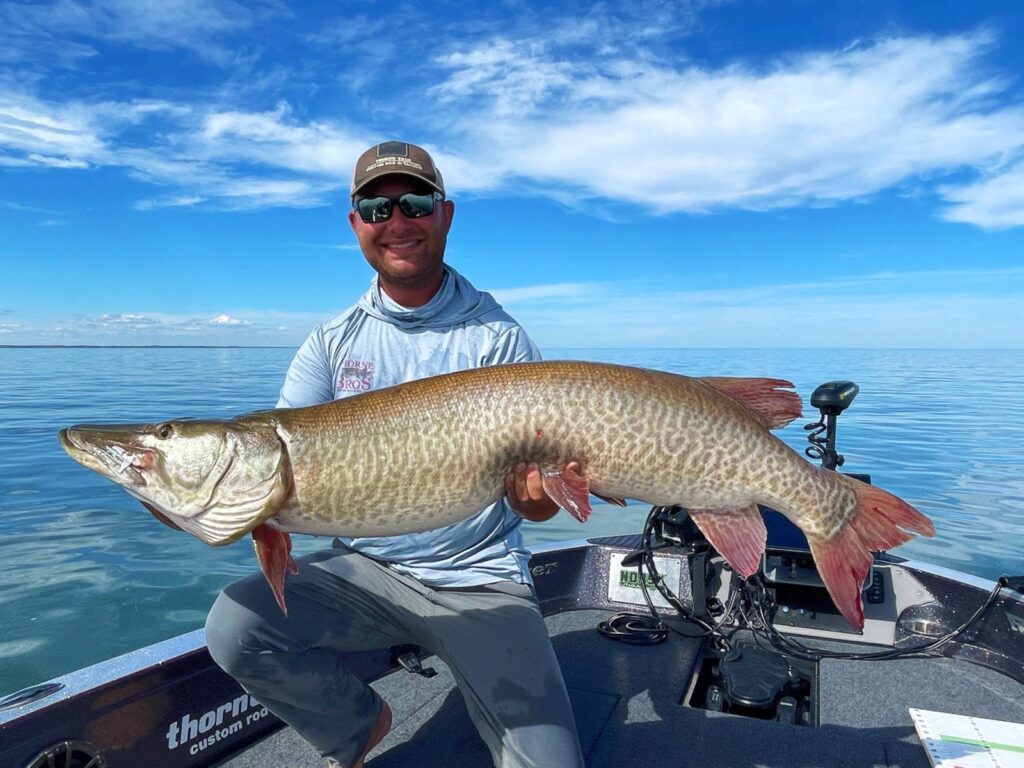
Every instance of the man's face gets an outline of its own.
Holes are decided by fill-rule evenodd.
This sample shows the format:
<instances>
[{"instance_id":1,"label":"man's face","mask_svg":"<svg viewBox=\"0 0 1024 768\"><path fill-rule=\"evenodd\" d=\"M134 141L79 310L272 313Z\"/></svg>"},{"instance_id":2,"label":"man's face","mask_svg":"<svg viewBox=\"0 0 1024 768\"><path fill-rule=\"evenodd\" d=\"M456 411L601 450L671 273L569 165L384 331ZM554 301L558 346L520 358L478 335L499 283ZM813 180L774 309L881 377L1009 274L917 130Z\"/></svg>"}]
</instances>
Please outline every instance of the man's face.
<instances>
[{"instance_id":1,"label":"man's face","mask_svg":"<svg viewBox=\"0 0 1024 768\"><path fill-rule=\"evenodd\" d=\"M418 218L407 218L396 203L389 219L383 222L373 223L364 222L357 211L350 211L349 220L365 258L380 275L383 284L410 288L432 283L441 274L446 241L454 213L454 205L449 201L435 201L433 214ZM408 192L429 193L431 188L414 179L397 175L382 177L361 189L356 199L382 195L394 198Z\"/></svg>"}]
</instances>

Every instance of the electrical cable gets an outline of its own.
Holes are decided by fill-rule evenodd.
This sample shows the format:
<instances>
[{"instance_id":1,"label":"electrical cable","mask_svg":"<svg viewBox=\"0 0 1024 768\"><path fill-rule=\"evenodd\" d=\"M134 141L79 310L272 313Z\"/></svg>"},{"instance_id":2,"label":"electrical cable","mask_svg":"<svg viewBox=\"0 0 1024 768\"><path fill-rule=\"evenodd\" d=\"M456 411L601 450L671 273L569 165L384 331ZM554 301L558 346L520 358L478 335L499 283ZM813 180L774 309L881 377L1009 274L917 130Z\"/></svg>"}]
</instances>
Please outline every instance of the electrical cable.
<instances>
[{"instance_id":1,"label":"electrical cable","mask_svg":"<svg viewBox=\"0 0 1024 768\"><path fill-rule=\"evenodd\" d=\"M657 569L651 539L654 524L659 516L668 513L668 508L653 506L645 522L640 544L635 551L640 554L638 569L640 576L640 584L651 618L642 617L630 612L616 614L606 621L599 623L598 630L608 638L637 645L650 645L663 642L673 632L689 639L710 638L715 645L724 651L728 646L728 639L721 630L730 613L736 596L736 590L730 584L730 598L720 620L714 624L710 624L687 608L667 586L664 578ZM691 634L665 623L652 601L647 584L649 579L663 597L676 612L678 618L697 625L701 631L696 634ZM643 578L646 569L648 578Z\"/></svg>"},{"instance_id":2,"label":"electrical cable","mask_svg":"<svg viewBox=\"0 0 1024 768\"><path fill-rule=\"evenodd\" d=\"M762 625L768 638L775 649L801 659L813 661L824 659L865 660L884 660L931 655L941 647L965 632L994 604L1000 592L1008 583L1008 578L1004 576L999 578L987 597L968 619L958 627L935 639L916 646L907 646L875 652L856 653L850 652L836 652L812 648L801 643L797 640L778 631L770 620L771 599L759 578L754 586L756 591L752 597L749 593L752 580L748 580L743 589L747 591L751 604L757 608L758 623Z\"/></svg>"},{"instance_id":3,"label":"electrical cable","mask_svg":"<svg viewBox=\"0 0 1024 768\"><path fill-rule=\"evenodd\" d=\"M668 628L659 618L629 613L617 613L607 620L599 623L597 628L601 634L612 639L635 645L654 645L662 643L668 638L669 632Z\"/></svg>"},{"instance_id":4,"label":"electrical cable","mask_svg":"<svg viewBox=\"0 0 1024 768\"><path fill-rule=\"evenodd\" d=\"M655 506L649 512L639 544L634 551L639 555L640 585L650 613L649 617L633 613L619 613L598 625L598 630L609 638L637 645L651 645L664 642L670 631L691 639L704 637L712 642L722 652L732 647L732 636L741 629L749 629L760 647L765 640L776 651L807 661L819 661L824 659L863 660L886 660L931 655L941 647L965 632L984 615L995 602L1003 588L1020 589L1017 578L1002 576L981 605L958 627L938 638L919 645L862 653L831 651L810 647L780 632L770 619L774 602L759 575L746 580L736 576L730 580L729 597L718 621L711 624L686 607L668 587L656 566L651 536L655 521L668 512L668 508ZM689 634L665 623L651 599L644 574L645 569L651 582L662 596L675 610L678 618L697 625L701 631L696 634ZM736 625L727 632L724 626L731 621ZM706 578L706 574L694 574L694 578Z\"/></svg>"}]
</instances>

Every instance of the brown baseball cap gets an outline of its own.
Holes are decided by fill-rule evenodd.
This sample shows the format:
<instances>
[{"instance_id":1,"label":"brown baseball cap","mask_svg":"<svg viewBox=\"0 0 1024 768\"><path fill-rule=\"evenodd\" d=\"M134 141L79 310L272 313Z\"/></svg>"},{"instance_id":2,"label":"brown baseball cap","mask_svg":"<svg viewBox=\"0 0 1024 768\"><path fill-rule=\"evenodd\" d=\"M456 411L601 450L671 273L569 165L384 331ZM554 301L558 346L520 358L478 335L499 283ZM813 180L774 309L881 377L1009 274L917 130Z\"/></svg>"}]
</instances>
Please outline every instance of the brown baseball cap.
<instances>
[{"instance_id":1,"label":"brown baseball cap","mask_svg":"<svg viewBox=\"0 0 1024 768\"><path fill-rule=\"evenodd\" d=\"M419 146L399 141L387 141L370 148L361 155L356 163L350 195L355 196L358 191L373 180L386 175L406 175L422 180L441 193L445 193L442 176L430 155Z\"/></svg>"}]
</instances>

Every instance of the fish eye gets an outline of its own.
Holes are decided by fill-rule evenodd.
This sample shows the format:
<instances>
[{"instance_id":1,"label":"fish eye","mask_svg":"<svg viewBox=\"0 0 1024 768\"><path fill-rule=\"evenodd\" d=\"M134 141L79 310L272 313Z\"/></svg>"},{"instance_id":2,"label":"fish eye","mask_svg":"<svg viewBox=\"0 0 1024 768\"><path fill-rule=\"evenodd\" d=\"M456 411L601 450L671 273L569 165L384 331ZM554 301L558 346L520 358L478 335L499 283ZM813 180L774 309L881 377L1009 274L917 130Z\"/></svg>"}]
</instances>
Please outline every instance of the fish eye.
<instances>
[{"instance_id":1,"label":"fish eye","mask_svg":"<svg viewBox=\"0 0 1024 768\"><path fill-rule=\"evenodd\" d=\"M156 435L162 439L168 439L172 435L174 431L173 426L169 423L165 423L160 425L156 428Z\"/></svg>"}]
</instances>

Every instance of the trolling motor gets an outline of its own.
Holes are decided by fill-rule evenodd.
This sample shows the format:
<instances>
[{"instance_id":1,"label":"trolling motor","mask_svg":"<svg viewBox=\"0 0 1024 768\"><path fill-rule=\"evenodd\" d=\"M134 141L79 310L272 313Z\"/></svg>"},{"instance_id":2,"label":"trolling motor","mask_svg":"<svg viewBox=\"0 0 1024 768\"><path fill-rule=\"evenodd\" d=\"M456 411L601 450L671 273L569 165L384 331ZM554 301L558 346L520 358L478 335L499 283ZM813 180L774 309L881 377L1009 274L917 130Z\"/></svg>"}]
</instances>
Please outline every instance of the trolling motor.
<instances>
[{"instance_id":1,"label":"trolling motor","mask_svg":"<svg viewBox=\"0 0 1024 768\"><path fill-rule=\"evenodd\" d=\"M808 603L808 588L824 590L824 586L803 532L776 510L765 509L764 514L769 533L766 551L762 561L762 574L766 583L772 590L772 598L779 603L783 614L789 614L792 609L791 600L800 603L802 607L792 615L786 615L786 621L791 625L804 624L808 614L816 628L847 632L848 624L840 617L831 615L831 610L825 612L819 611ZM820 461L822 468L835 471L844 464L844 457L836 451L837 419L852 403L859 391L859 386L851 381L830 381L819 386L811 393L810 403L820 411L819 421L804 426L808 433L809 446L804 451L809 458ZM882 602L881 583L877 580L873 568L869 568L862 586L866 602ZM843 473L865 483L871 483L871 475L859 473ZM800 596L794 591L805 590Z\"/></svg>"},{"instance_id":2,"label":"trolling motor","mask_svg":"<svg viewBox=\"0 0 1024 768\"><path fill-rule=\"evenodd\" d=\"M804 429L812 432L808 435L809 447L805 449L805 454L812 459L820 460L823 468L834 470L843 465L845 458L836 452L836 430L838 416L851 405L859 391L859 386L851 381L831 381L818 386L813 392L810 399L812 405L820 410L820 418L818 422L806 425Z\"/></svg>"}]
</instances>

